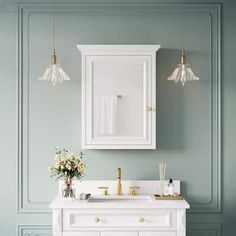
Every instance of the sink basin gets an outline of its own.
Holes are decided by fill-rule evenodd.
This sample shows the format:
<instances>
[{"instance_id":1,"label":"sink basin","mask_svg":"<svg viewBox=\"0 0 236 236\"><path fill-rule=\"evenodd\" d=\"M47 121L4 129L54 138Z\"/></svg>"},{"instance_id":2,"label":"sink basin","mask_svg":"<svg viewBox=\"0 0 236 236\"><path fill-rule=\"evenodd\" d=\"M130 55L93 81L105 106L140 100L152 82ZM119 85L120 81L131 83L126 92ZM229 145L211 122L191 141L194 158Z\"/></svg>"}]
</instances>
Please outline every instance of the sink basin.
<instances>
[{"instance_id":1,"label":"sink basin","mask_svg":"<svg viewBox=\"0 0 236 236\"><path fill-rule=\"evenodd\" d=\"M141 201L152 201L152 200L151 196L147 195L139 195L135 196L125 195L120 196L114 195L107 195L109 196L101 195L93 195L87 200L90 202L124 202Z\"/></svg>"}]
</instances>

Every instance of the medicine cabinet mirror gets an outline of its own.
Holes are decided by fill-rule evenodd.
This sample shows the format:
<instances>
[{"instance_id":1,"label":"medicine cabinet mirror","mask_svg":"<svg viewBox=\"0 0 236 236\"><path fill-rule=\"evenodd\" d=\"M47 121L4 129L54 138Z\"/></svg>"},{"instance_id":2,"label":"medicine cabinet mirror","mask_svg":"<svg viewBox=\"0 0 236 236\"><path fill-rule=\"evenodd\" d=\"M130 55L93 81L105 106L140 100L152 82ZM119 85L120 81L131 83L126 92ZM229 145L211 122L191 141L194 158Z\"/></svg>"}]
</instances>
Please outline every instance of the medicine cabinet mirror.
<instances>
[{"instance_id":1,"label":"medicine cabinet mirror","mask_svg":"<svg viewBox=\"0 0 236 236\"><path fill-rule=\"evenodd\" d=\"M82 60L82 107L81 111L82 129L82 149L156 149L156 53L160 47L159 45L76 45L81 52Z\"/></svg>"}]
</instances>

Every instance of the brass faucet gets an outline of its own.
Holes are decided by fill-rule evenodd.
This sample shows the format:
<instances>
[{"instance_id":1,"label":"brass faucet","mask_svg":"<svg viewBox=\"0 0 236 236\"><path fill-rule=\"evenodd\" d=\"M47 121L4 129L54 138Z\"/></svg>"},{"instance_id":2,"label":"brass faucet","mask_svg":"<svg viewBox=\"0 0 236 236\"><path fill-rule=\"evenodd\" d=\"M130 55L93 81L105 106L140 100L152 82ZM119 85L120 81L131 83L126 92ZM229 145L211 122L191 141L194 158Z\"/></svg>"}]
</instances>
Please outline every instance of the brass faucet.
<instances>
[{"instance_id":1,"label":"brass faucet","mask_svg":"<svg viewBox=\"0 0 236 236\"><path fill-rule=\"evenodd\" d=\"M118 180L117 191L117 195L121 196L122 195L122 191L121 176L121 168L118 168Z\"/></svg>"}]
</instances>

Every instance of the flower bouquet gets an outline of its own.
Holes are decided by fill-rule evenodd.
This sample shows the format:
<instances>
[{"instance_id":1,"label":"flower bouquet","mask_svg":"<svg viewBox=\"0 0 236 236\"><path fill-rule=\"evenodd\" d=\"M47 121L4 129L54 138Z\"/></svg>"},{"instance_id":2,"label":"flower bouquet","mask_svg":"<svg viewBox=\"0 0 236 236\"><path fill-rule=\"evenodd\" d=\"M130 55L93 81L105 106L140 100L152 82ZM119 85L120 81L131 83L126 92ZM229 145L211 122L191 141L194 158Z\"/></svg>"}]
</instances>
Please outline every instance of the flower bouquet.
<instances>
[{"instance_id":1,"label":"flower bouquet","mask_svg":"<svg viewBox=\"0 0 236 236\"><path fill-rule=\"evenodd\" d=\"M84 162L83 161L83 153L77 154L72 153L65 149L62 150L58 147L56 147L55 164L54 166L49 166L49 168L50 176L56 179L56 180L60 179L64 180L65 183L64 188L62 191L62 197L65 198L73 198L75 197L75 193L72 187L72 182L73 178L75 178L79 180L84 176L84 172L86 168L86 166Z\"/></svg>"}]
</instances>

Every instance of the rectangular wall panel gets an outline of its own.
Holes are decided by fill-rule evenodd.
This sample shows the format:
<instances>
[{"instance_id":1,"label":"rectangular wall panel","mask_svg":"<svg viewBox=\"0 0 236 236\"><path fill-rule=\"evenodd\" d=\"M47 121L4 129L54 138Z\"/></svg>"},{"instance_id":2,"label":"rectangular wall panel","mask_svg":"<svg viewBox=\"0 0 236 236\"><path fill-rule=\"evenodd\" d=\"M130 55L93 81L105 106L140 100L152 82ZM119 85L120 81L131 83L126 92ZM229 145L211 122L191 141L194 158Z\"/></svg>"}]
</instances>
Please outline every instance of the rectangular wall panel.
<instances>
[{"instance_id":1,"label":"rectangular wall panel","mask_svg":"<svg viewBox=\"0 0 236 236\"><path fill-rule=\"evenodd\" d=\"M168 172L183 179L182 192L191 205L190 213L215 213L221 211L221 158L220 81L220 4L186 4L185 8L189 19L186 28L186 41L189 51L188 58L201 76L199 83L188 86L184 90L166 82L166 78L177 62L172 58L178 58L178 54L180 42L175 37L179 32L177 19L181 20L181 7L177 4L162 4L158 3L132 4L127 3L117 4L108 3L70 4L57 6L58 38L58 55L65 70L70 72L73 78L71 82L55 89L49 84L37 80L49 62L51 51L51 13L47 4L25 4L19 5L18 33L18 171L18 213L49 213L48 204L56 193L57 186L49 178L47 166L53 162L54 146L71 147L76 151L80 143L80 56L75 46L79 43L94 44L128 44L148 44L163 43L157 62L160 69L157 73L157 132L159 143L157 143L158 151L152 152L95 152L87 160L89 168L87 176L92 179L101 178L103 172L108 174L103 178L110 179L114 177L112 173L105 170L98 172L91 171L100 161L103 156L110 155L106 162L107 166L112 165L112 160L120 157L123 164L128 166L133 165L130 161L141 155L137 160L137 166L145 164L146 168L138 168L133 178L158 179L157 171L156 156L164 160L169 157L172 161L168 166ZM198 36L189 29L199 26L202 37L196 41L192 42Z\"/></svg>"}]
</instances>

